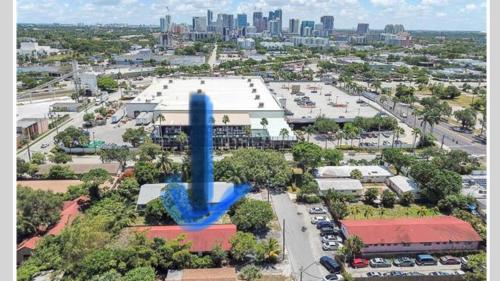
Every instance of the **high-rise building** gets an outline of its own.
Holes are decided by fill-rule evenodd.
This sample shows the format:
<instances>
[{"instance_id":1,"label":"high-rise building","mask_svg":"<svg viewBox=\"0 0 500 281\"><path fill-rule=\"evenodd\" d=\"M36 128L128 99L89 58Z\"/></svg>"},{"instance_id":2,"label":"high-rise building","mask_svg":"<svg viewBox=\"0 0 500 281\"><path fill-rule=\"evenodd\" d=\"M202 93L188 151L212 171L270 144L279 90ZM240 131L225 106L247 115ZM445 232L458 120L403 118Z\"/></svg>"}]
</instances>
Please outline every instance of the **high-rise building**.
<instances>
[{"instance_id":1,"label":"high-rise building","mask_svg":"<svg viewBox=\"0 0 500 281\"><path fill-rule=\"evenodd\" d=\"M253 15L253 25L256 29L257 32L261 32L263 31L262 24L263 15L262 12L254 12Z\"/></svg>"},{"instance_id":2,"label":"high-rise building","mask_svg":"<svg viewBox=\"0 0 500 281\"><path fill-rule=\"evenodd\" d=\"M357 28L357 33L361 35L367 34L369 29L369 24L367 23L358 23Z\"/></svg>"},{"instance_id":3,"label":"high-rise building","mask_svg":"<svg viewBox=\"0 0 500 281\"><path fill-rule=\"evenodd\" d=\"M328 16L322 16L320 20L323 25L323 28L325 32L329 35L333 33L334 25L334 17L332 16Z\"/></svg>"},{"instance_id":4,"label":"high-rise building","mask_svg":"<svg viewBox=\"0 0 500 281\"><path fill-rule=\"evenodd\" d=\"M207 30L207 18L205 17L193 17L192 24L193 25L192 29L193 31L202 32L206 32Z\"/></svg>"},{"instance_id":5,"label":"high-rise building","mask_svg":"<svg viewBox=\"0 0 500 281\"><path fill-rule=\"evenodd\" d=\"M292 34L299 34L299 30L300 20L298 19L290 19L289 22L289 27L288 32Z\"/></svg>"},{"instance_id":6,"label":"high-rise building","mask_svg":"<svg viewBox=\"0 0 500 281\"><path fill-rule=\"evenodd\" d=\"M245 14L237 14L237 28L241 29L242 28L246 27L247 25L247 15Z\"/></svg>"},{"instance_id":7,"label":"high-rise building","mask_svg":"<svg viewBox=\"0 0 500 281\"><path fill-rule=\"evenodd\" d=\"M300 35L303 36L311 36L314 29L315 22L313 21L302 21L301 24L300 31Z\"/></svg>"},{"instance_id":8,"label":"high-rise building","mask_svg":"<svg viewBox=\"0 0 500 281\"><path fill-rule=\"evenodd\" d=\"M168 32L170 29L171 20L171 16L170 15L166 15L164 18L160 18L160 31L163 32Z\"/></svg>"},{"instance_id":9,"label":"high-rise building","mask_svg":"<svg viewBox=\"0 0 500 281\"><path fill-rule=\"evenodd\" d=\"M209 10L207 10L207 26L211 26L213 22L213 11Z\"/></svg>"},{"instance_id":10,"label":"high-rise building","mask_svg":"<svg viewBox=\"0 0 500 281\"><path fill-rule=\"evenodd\" d=\"M268 20L270 21L272 20L277 21L279 32L280 34L282 31L282 21L283 17L282 15L282 11L281 9L277 9L277 10L269 12Z\"/></svg>"},{"instance_id":11,"label":"high-rise building","mask_svg":"<svg viewBox=\"0 0 500 281\"><path fill-rule=\"evenodd\" d=\"M396 34L401 33L405 31L404 26L400 24L389 24L385 26L384 31L385 33Z\"/></svg>"},{"instance_id":12,"label":"high-rise building","mask_svg":"<svg viewBox=\"0 0 500 281\"><path fill-rule=\"evenodd\" d=\"M218 14L217 17L217 25L219 30L222 31L222 29L226 28L229 31L234 29L234 16L230 14Z\"/></svg>"},{"instance_id":13,"label":"high-rise building","mask_svg":"<svg viewBox=\"0 0 500 281\"><path fill-rule=\"evenodd\" d=\"M262 31L267 30L268 30L268 17L263 17L261 21L261 25Z\"/></svg>"},{"instance_id":14,"label":"high-rise building","mask_svg":"<svg viewBox=\"0 0 500 281\"><path fill-rule=\"evenodd\" d=\"M279 36L281 35L280 28L280 22L277 20L271 20L267 23L269 23L269 31L272 37L273 36Z\"/></svg>"}]
</instances>

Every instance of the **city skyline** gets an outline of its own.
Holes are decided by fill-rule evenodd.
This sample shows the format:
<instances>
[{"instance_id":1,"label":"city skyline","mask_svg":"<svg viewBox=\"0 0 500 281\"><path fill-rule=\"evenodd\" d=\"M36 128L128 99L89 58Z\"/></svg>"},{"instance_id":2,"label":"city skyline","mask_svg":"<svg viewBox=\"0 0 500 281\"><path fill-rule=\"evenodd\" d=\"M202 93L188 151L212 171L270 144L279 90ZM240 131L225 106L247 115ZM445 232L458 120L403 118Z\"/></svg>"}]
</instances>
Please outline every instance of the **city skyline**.
<instances>
[{"instance_id":1,"label":"city skyline","mask_svg":"<svg viewBox=\"0 0 500 281\"><path fill-rule=\"evenodd\" d=\"M168 13L172 16L172 22L191 24L193 17L202 17L207 15L207 9L213 10L214 18L220 13L237 14L247 14L249 24L254 11L261 11L265 16L270 10L283 9L283 28L288 28L289 19L311 20L319 23L321 16L330 15L335 16L335 29L356 29L358 23L366 22L370 24L370 29L383 29L386 24L403 24L407 30L486 31L486 1L456 0L452 1L446 0L337 0L288 2L279 0L261 0L257 2L239 1L241 0L206 1L192 0L180 2L176 1L138 0L107 0L77 1L71 4L66 1L58 0L50 0L42 3L31 0L18 0L17 5L17 23L35 23L45 24L50 23L73 24L81 23L88 24L108 24L113 23L137 25L159 25L158 18Z\"/></svg>"}]
</instances>

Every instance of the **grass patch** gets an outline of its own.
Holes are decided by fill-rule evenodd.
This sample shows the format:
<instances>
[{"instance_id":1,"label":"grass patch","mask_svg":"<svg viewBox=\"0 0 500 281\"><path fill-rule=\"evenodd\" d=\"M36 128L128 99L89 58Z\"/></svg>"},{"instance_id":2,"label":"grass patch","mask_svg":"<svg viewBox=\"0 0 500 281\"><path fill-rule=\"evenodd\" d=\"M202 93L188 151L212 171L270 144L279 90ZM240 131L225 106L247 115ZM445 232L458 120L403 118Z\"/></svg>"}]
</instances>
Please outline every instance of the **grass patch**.
<instances>
[{"instance_id":1,"label":"grass patch","mask_svg":"<svg viewBox=\"0 0 500 281\"><path fill-rule=\"evenodd\" d=\"M396 205L392 208L377 208L369 205L359 204L354 204L348 206L349 215L345 219L388 219L392 218L415 217L420 217L437 216L442 214L436 209L425 207L425 206L413 204L407 207L400 205Z\"/></svg>"},{"instance_id":2,"label":"grass patch","mask_svg":"<svg viewBox=\"0 0 500 281\"><path fill-rule=\"evenodd\" d=\"M292 281L291 277L288 277L276 275L263 275L263 277L258 281Z\"/></svg>"},{"instance_id":3,"label":"grass patch","mask_svg":"<svg viewBox=\"0 0 500 281\"><path fill-rule=\"evenodd\" d=\"M473 98L471 95L466 95L462 93L460 96L454 99L450 100L444 100L447 101L450 105L451 106L459 106L465 108L470 106L472 102ZM477 97L476 98L477 100Z\"/></svg>"}]
</instances>

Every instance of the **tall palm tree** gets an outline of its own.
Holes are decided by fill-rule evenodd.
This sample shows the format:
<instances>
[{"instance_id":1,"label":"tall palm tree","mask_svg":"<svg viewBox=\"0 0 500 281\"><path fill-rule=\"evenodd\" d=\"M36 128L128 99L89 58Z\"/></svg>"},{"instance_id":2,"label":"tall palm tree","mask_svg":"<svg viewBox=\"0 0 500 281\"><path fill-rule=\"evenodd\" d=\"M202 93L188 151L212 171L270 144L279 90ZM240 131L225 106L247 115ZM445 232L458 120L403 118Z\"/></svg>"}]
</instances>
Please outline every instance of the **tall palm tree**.
<instances>
[{"instance_id":1,"label":"tall palm tree","mask_svg":"<svg viewBox=\"0 0 500 281\"><path fill-rule=\"evenodd\" d=\"M181 132L176 136L176 140L179 144L181 149L182 152L184 148L184 144L187 142L188 138L187 134L183 132Z\"/></svg>"},{"instance_id":2,"label":"tall palm tree","mask_svg":"<svg viewBox=\"0 0 500 281\"><path fill-rule=\"evenodd\" d=\"M251 128L250 126L246 126L244 127L246 138L247 136L247 147L251 146L250 145L250 142L249 144L251 137Z\"/></svg>"},{"instance_id":3,"label":"tall palm tree","mask_svg":"<svg viewBox=\"0 0 500 281\"><path fill-rule=\"evenodd\" d=\"M416 144L417 137L421 135L422 133L421 129L419 128L413 128L412 131L412 135L414 136L413 145L413 150L415 154Z\"/></svg>"},{"instance_id":4,"label":"tall palm tree","mask_svg":"<svg viewBox=\"0 0 500 281\"><path fill-rule=\"evenodd\" d=\"M289 133L288 129L284 128L283 127L280 131L279 135L282 137L282 149L284 149L284 141L285 137L288 137L289 135Z\"/></svg>"},{"instance_id":5,"label":"tall palm tree","mask_svg":"<svg viewBox=\"0 0 500 281\"><path fill-rule=\"evenodd\" d=\"M225 129L226 141L230 149L229 139L228 130L227 122L228 124L230 121L229 117L228 115L224 115L222 119L223 124L225 125Z\"/></svg>"},{"instance_id":6,"label":"tall palm tree","mask_svg":"<svg viewBox=\"0 0 500 281\"><path fill-rule=\"evenodd\" d=\"M165 175L169 174L172 170L173 165L173 161L168 157L168 153L167 151L163 151L161 152L159 160L157 164L158 167L162 172Z\"/></svg>"},{"instance_id":7,"label":"tall palm tree","mask_svg":"<svg viewBox=\"0 0 500 281\"><path fill-rule=\"evenodd\" d=\"M266 259L270 261L276 261L280 254L280 248L281 248L277 240L276 239L271 237L268 240L265 244L266 254Z\"/></svg>"},{"instance_id":8,"label":"tall palm tree","mask_svg":"<svg viewBox=\"0 0 500 281\"><path fill-rule=\"evenodd\" d=\"M263 128L263 130L266 130L266 126L268 125L268 122L267 118L263 117L262 119L261 117L261 121L260 123ZM261 148L263 149L264 144L262 142Z\"/></svg>"},{"instance_id":9,"label":"tall palm tree","mask_svg":"<svg viewBox=\"0 0 500 281\"><path fill-rule=\"evenodd\" d=\"M347 249L350 257L351 256L354 258L361 253L361 249L364 247L364 243L362 241L358 236L354 235L345 240L344 245Z\"/></svg>"},{"instance_id":10,"label":"tall palm tree","mask_svg":"<svg viewBox=\"0 0 500 281\"><path fill-rule=\"evenodd\" d=\"M338 139L338 145L340 146L343 139L344 137L345 139L345 135L344 131L340 130L338 130L336 134L336 138Z\"/></svg>"},{"instance_id":11,"label":"tall palm tree","mask_svg":"<svg viewBox=\"0 0 500 281\"><path fill-rule=\"evenodd\" d=\"M162 128L162 124L161 122L166 120L164 116L162 115L164 114L161 114L158 116L159 126L158 128L160 132L161 144L162 149L164 149L164 144Z\"/></svg>"},{"instance_id":12,"label":"tall palm tree","mask_svg":"<svg viewBox=\"0 0 500 281\"><path fill-rule=\"evenodd\" d=\"M382 83L381 82L380 80L374 80L371 84L375 89L375 90L378 94L378 90L382 89L381 88Z\"/></svg>"},{"instance_id":13,"label":"tall palm tree","mask_svg":"<svg viewBox=\"0 0 500 281\"><path fill-rule=\"evenodd\" d=\"M315 131L315 129L313 125L308 125L305 129L305 131L307 135L307 142L309 142L310 135L314 133Z\"/></svg>"},{"instance_id":14,"label":"tall palm tree","mask_svg":"<svg viewBox=\"0 0 500 281\"><path fill-rule=\"evenodd\" d=\"M394 147L394 144L395 140L399 140L400 135L405 133L404 129L402 127L396 126L396 128L394 128L393 132L393 136L392 147Z\"/></svg>"}]
</instances>

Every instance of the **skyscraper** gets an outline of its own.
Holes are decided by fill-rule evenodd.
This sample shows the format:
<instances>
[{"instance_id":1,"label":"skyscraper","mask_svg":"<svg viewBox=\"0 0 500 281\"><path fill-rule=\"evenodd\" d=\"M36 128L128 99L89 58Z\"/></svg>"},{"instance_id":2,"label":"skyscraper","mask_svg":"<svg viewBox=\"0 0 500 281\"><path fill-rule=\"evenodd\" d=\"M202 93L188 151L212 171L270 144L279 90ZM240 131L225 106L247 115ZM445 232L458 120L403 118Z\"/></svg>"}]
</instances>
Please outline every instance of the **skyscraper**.
<instances>
[{"instance_id":1,"label":"skyscraper","mask_svg":"<svg viewBox=\"0 0 500 281\"><path fill-rule=\"evenodd\" d=\"M277 21L279 33L283 32L282 31L282 19L283 19L282 15L282 11L281 9L277 9L277 10L269 12L268 21L273 21L271 20Z\"/></svg>"},{"instance_id":2,"label":"skyscraper","mask_svg":"<svg viewBox=\"0 0 500 281\"><path fill-rule=\"evenodd\" d=\"M202 32L206 32L207 30L207 21L206 17L193 17L193 31Z\"/></svg>"},{"instance_id":3,"label":"skyscraper","mask_svg":"<svg viewBox=\"0 0 500 281\"><path fill-rule=\"evenodd\" d=\"M315 22L313 21L302 21L301 23L300 32L300 36L311 36L314 29Z\"/></svg>"},{"instance_id":4,"label":"skyscraper","mask_svg":"<svg viewBox=\"0 0 500 281\"><path fill-rule=\"evenodd\" d=\"M289 27L288 32L292 34L299 34L300 19L290 19L289 22Z\"/></svg>"},{"instance_id":5,"label":"skyscraper","mask_svg":"<svg viewBox=\"0 0 500 281\"><path fill-rule=\"evenodd\" d=\"M242 28L246 27L247 25L247 15L245 14L237 14L237 28L241 29Z\"/></svg>"},{"instance_id":6,"label":"skyscraper","mask_svg":"<svg viewBox=\"0 0 500 281\"><path fill-rule=\"evenodd\" d=\"M207 26L211 26L213 22L213 11L209 10L207 10Z\"/></svg>"},{"instance_id":7,"label":"skyscraper","mask_svg":"<svg viewBox=\"0 0 500 281\"><path fill-rule=\"evenodd\" d=\"M164 18L160 18L160 31L163 32L168 32L170 29L171 20L171 16L170 15L166 15Z\"/></svg>"},{"instance_id":8,"label":"skyscraper","mask_svg":"<svg viewBox=\"0 0 500 281\"><path fill-rule=\"evenodd\" d=\"M369 29L369 24L367 23L358 23L357 28L357 33L361 35L367 34Z\"/></svg>"},{"instance_id":9,"label":"skyscraper","mask_svg":"<svg viewBox=\"0 0 500 281\"><path fill-rule=\"evenodd\" d=\"M404 26L400 24L389 24L385 26L384 31L386 33L397 34L405 31Z\"/></svg>"},{"instance_id":10,"label":"skyscraper","mask_svg":"<svg viewBox=\"0 0 500 281\"><path fill-rule=\"evenodd\" d=\"M280 36L281 34L279 26L279 21L277 20L271 20L267 23L269 23L269 31L272 37L273 36Z\"/></svg>"},{"instance_id":11,"label":"skyscraper","mask_svg":"<svg viewBox=\"0 0 500 281\"><path fill-rule=\"evenodd\" d=\"M262 20L263 16L262 12L254 12L253 15L253 25L256 29L257 32L261 32L263 31L262 26Z\"/></svg>"},{"instance_id":12,"label":"skyscraper","mask_svg":"<svg viewBox=\"0 0 500 281\"><path fill-rule=\"evenodd\" d=\"M334 17L332 16L322 16L320 20L323 25L323 28L324 30L328 35L332 34L334 27Z\"/></svg>"}]
</instances>

